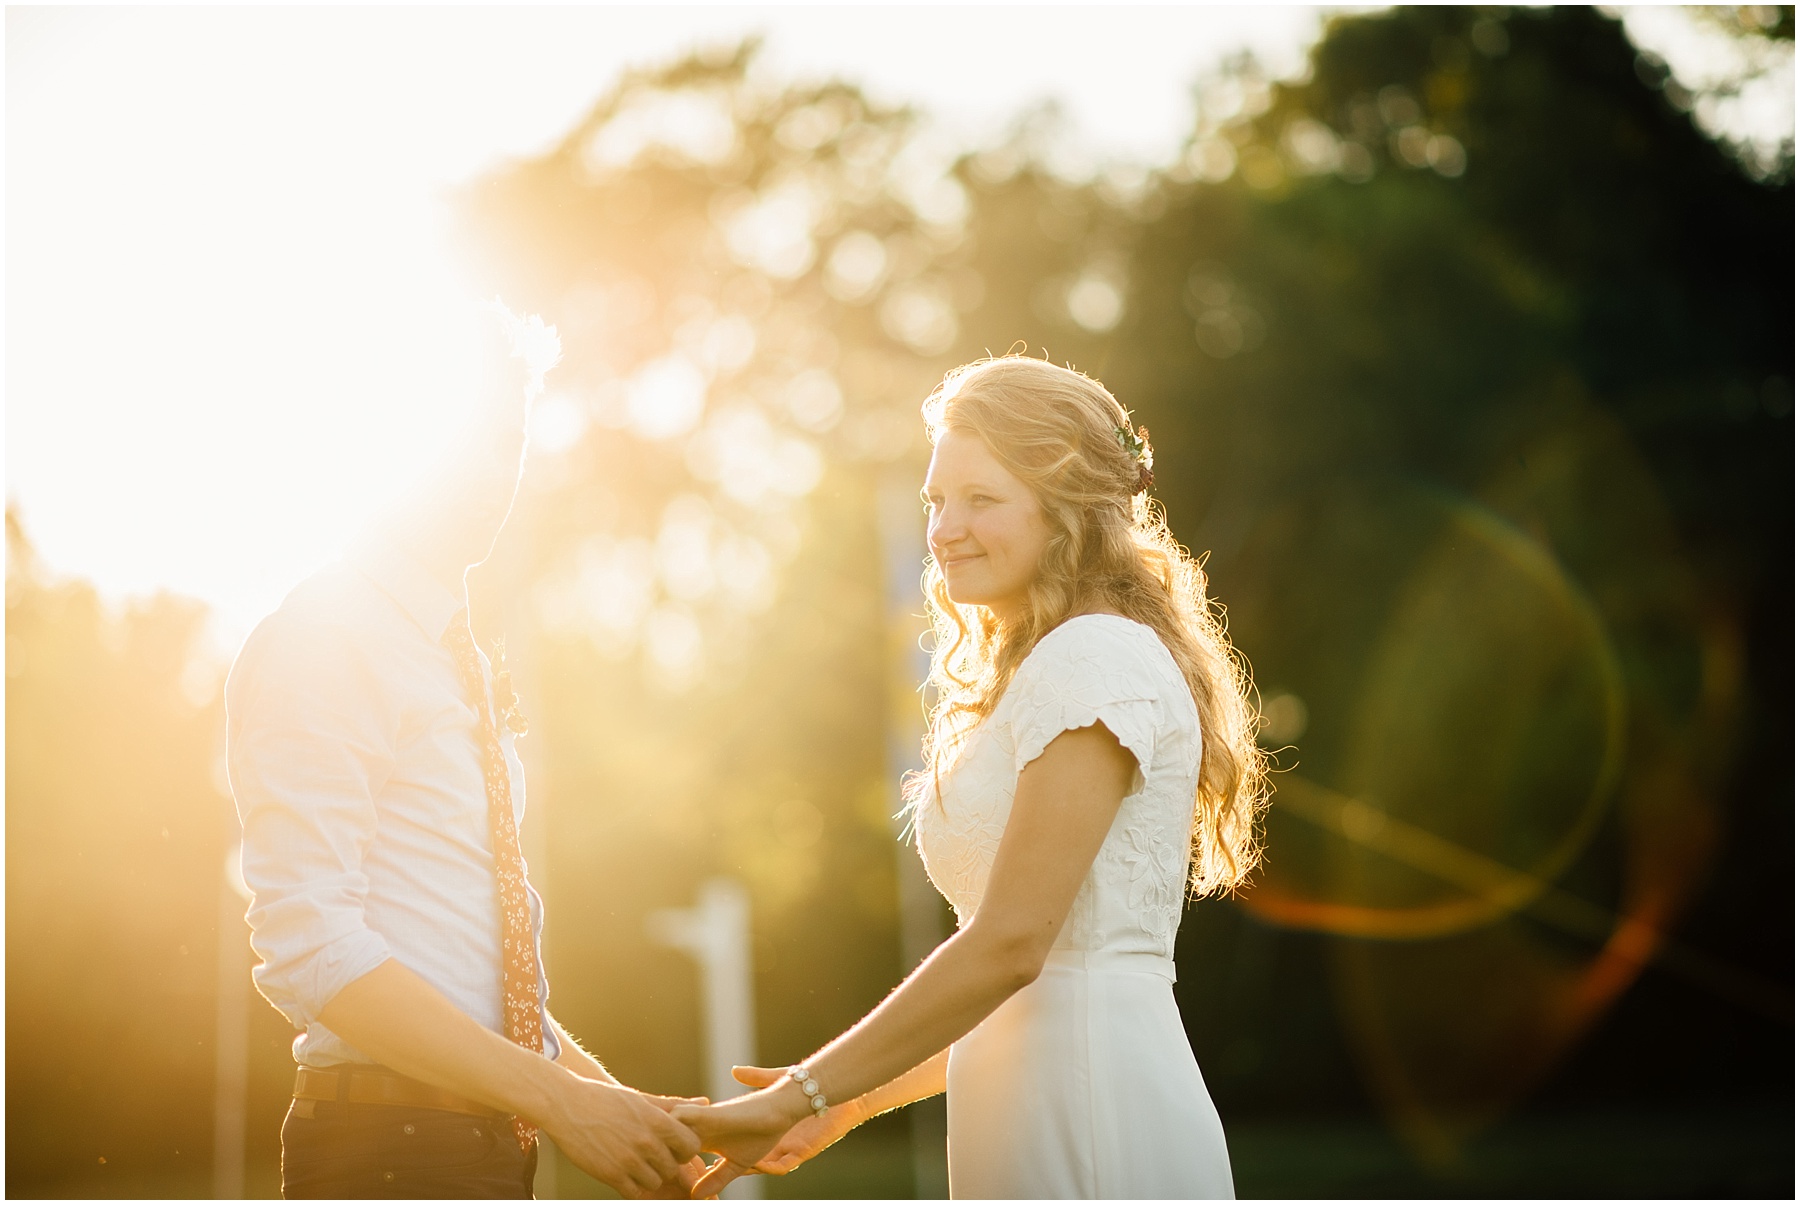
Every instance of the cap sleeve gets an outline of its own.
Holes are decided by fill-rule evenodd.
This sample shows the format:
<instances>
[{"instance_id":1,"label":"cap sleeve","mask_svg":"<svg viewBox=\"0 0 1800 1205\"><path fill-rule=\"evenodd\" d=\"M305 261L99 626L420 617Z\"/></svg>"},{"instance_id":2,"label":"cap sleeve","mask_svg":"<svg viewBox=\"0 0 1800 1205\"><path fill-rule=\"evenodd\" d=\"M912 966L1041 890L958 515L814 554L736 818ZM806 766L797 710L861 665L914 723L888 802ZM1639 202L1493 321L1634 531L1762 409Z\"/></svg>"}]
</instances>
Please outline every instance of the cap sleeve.
<instances>
[{"instance_id":1,"label":"cap sleeve","mask_svg":"<svg viewBox=\"0 0 1800 1205\"><path fill-rule=\"evenodd\" d=\"M1156 686L1134 632L1123 627L1126 621L1092 622L1103 617L1079 617L1045 636L1022 664L1008 693L1012 696L1009 718L1015 753L1015 772L1021 772L1064 732L1102 723L1138 762L1131 791L1141 788L1144 772L1152 764L1162 711Z\"/></svg>"}]
</instances>

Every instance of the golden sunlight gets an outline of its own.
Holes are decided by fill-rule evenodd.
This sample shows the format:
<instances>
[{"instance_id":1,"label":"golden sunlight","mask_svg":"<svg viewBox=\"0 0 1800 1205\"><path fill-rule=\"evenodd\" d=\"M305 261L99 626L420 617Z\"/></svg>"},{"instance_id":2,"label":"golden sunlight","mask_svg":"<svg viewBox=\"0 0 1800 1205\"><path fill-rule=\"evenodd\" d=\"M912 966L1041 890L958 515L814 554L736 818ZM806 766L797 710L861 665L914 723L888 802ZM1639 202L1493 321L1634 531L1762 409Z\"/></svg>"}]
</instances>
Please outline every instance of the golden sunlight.
<instances>
[{"instance_id":1,"label":"golden sunlight","mask_svg":"<svg viewBox=\"0 0 1800 1205\"><path fill-rule=\"evenodd\" d=\"M742 8L704 16L672 9L411 12L406 10L16 10L8 15L9 187L9 239L8 491L49 565L88 576L110 597L171 588L213 604L227 645L424 468L470 403L479 304L446 241L447 189L496 162L551 146L625 66L665 60L698 43L726 45L760 29L770 34L769 69L793 75L863 77L877 91L928 104L965 133L1009 121L1024 96L1060 95L1080 125L1150 160L1175 153L1186 124L1188 78L1238 45L1254 45L1266 61L1294 64L1318 25L1315 10L1182 16L1188 40L1136 38L1134 51L1083 77L1058 65L1097 13L1061 9L1024 28L1001 13L975 19L966 43L950 48L894 14ZM650 438L683 435L702 420L705 367L673 355L639 370L624 399L629 426ZM690 108L617 120L591 152L609 163L663 137L705 157L730 120ZM773 272L802 268L812 249L790 237L800 193L768 196L729 225L735 251ZM879 243L841 239L831 262L837 288L867 291L884 270ZM888 318L917 344L942 344L942 305L908 293ZM800 399L803 426L829 425L837 411L828 382ZM537 433L546 447L571 434L569 411L550 398ZM1022 49L1008 64L976 70L985 31ZM719 330L714 354L743 355L747 331ZM1084 312L1100 315L1106 298L1089 288ZM788 141L821 136L795 124Z\"/></svg>"}]
</instances>

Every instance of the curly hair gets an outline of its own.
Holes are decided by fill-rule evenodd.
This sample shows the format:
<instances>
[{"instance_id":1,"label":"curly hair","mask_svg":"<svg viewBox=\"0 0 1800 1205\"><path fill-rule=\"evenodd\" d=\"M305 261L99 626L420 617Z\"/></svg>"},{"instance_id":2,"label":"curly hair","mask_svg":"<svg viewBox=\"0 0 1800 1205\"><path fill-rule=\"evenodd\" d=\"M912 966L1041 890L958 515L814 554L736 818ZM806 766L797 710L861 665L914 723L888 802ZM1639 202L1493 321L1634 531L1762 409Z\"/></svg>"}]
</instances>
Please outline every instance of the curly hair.
<instances>
[{"instance_id":1,"label":"curly hair","mask_svg":"<svg viewBox=\"0 0 1800 1205\"><path fill-rule=\"evenodd\" d=\"M955 604L936 560L929 561L922 583L936 637L929 682L936 692L924 744L925 771L907 785L914 808L954 760L964 740L997 706L1020 664L1040 638L1072 616L1107 609L1153 628L1180 668L1196 704L1203 739L1188 879L1195 897L1239 888L1260 859L1259 818L1268 798L1267 756L1257 743L1258 718L1247 664L1227 638L1222 609L1208 599L1202 565L1173 538L1160 505L1148 498L1150 455L1146 432L1132 430L1128 413L1098 380L1045 361L1017 355L974 362L952 371L922 405L931 444L953 429L971 434L1033 492L1050 532L1021 613L1007 622L984 606Z\"/></svg>"}]
</instances>

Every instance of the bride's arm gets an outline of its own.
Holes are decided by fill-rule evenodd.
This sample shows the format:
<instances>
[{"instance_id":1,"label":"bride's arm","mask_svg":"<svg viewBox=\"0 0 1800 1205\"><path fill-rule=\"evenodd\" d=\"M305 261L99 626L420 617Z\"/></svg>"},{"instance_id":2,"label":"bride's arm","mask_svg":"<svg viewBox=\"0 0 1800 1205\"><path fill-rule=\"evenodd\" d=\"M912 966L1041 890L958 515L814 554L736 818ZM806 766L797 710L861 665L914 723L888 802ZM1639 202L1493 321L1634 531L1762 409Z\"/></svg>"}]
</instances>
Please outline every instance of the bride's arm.
<instances>
[{"instance_id":1,"label":"bride's arm","mask_svg":"<svg viewBox=\"0 0 1800 1205\"><path fill-rule=\"evenodd\" d=\"M827 1101L846 1102L899 1080L970 1031L1013 994L1036 979L1129 787L1135 760L1102 724L1063 733L1020 773L1011 813L979 908L969 924L943 943L880 1006L806 1062ZM801 1087L786 1078L782 1083L711 1109L677 1109L676 1117L696 1129L706 1146L728 1158L696 1191L716 1191L731 1175L756 1163L791 1126L813 1115Z\"/></svg>"},{"instance_id":2,"label":"bride's arm","mask_svg":"<svg viewBox=\"0 0 1800 1205\"><path fill-rule=\"evenodd\" d=\"M943 1093L946 1089L947 1067L949 1051L946 1049L878 1088L842 1103L845 1117L854 1117L844 1130L901 1107ZM785 1068L746 1067L733 1067L734 1077L741 1083L757 1088L776 1086L787 1072Z\"/></svg>"},{"instance_id":3,"label":"bride's arm","mask_svg":"<svg viewBox=\"0 0 1800 1205\"><path fill-rule=\"evenodd\" d=\"M1102 724L1060 734L1020 775L1013 806L979 909L966 927L947 940L874 1011L807 1062L828 1099L848 1099L890 1082L964 1036L1010 996L1036 979L1130 785L1135 760Z\"/></svg>"},{"instance_id":4,"label":"bride's arm","mask_svg":"<svg viewBox=\"0 0 1800 1205\"><path fill-rule=\"evenodd\" d=\"M946 1089L946 1081L949 1052L947 1048L889 1083L857 1098L866 1120L911 1103L943 1093Z\"/></svg>"},{"instance_id":5,"label":"bride's arm","mask_svg":"<svg viewBox=\"0 0 1800 1205\"><path fill-rule=\"evenodd\" d=\"M879 1088L827 1109L823 1115L809 1116L788 1130L755 1165L756 1172L783 1176L824 1151L855 1128L874 1117L945 1091L948 1049ZM786 1075L785 1068L737 1067L732 1070L739 1082L759 1088L778 1084Z\"/></svg>"}]
</instances>

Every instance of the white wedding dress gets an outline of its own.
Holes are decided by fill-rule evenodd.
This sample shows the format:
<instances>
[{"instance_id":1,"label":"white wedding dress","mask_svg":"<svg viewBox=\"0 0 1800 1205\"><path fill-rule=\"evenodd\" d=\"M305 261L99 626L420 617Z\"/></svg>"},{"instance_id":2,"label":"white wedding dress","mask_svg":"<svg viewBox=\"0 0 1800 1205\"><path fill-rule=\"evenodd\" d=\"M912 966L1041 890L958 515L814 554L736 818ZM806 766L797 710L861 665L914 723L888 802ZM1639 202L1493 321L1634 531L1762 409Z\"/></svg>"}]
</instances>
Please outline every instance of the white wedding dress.
<instances>
[{"instance_id":1,"label":"white wedding dress","mask_svg":"<svg viewBox=\"0 0 1800 1205\"><path fill-rule=\"evenodd\" d=\"M1118 616L1074 617L1044 637L1025 659L994 712L973 732L939 783L940 798L925 798L915 818L918 847L931 878L966 925L980 904L1022 771L1059 733L1101 722L1137 758L1138 771L1041 974L951 1048L948 1075L948 1140L951 1196L964 1198L1231 1198L1233 1186L1223 1129L1186 1037L1173 994L1175 936L1184 898L1201 742L1195 705L1179 668L1152 629Z\"/></svg>"}]
</instances>

